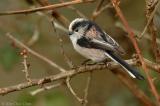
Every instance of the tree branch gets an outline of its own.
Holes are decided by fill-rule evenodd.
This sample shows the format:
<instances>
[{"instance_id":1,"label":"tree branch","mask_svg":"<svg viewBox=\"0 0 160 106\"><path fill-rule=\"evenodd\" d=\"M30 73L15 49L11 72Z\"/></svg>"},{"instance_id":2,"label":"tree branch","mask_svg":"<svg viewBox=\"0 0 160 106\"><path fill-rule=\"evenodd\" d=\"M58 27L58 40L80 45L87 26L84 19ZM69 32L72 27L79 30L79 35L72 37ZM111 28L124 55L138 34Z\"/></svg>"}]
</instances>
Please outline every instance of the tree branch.
<instances>
[{"instance_id":1,"label":"tree branch","mask_svg":"<svg viewBox=\"0 0 160 106\"><path fill-rule=\"evenodd\" d=\"M125 77L129 75L125 73L124 72L119 70L114 70L113 72L113 69L116 69L120 67L119 64L118 64L114 62L110 62L108 63L109 65L104 64L104 65L101 64L82 66L78 68L75 69L77 70L69 70L65 72L60 73L55 75L53 75L39 79L35 79L31 81L33 82L26 82L22 83L12 86L4 88L0 88L0 95L5 95L5 94L17 91L22 91L20 90L35 86L41 85L52 82L59 80L69 78L67 77L72 77L81 73L96 71L100 71L100 70L104 69L108 68L106 69L112 70L113 73L117 76L123 78L123 80L121 79L122 82L126 82L124 83L128 85L126 86L133 90L131 90L136 97L140 99L140 101L145 102L142 104L152 104L152 103L148 97L146 96L142 90L138 88L137 84L132 80L130 80L130 77ZM135 63L132 59L127 61L125 61L132 65L135 65ZM150 106L155 106L153 105L147 105ZM144 100L141 100L142 99Z\"/></svg>"},{"instance_id":2,"label":"tree branch","mask_svg":"<svg viewBox=\"0 0 160 106\"><path fill-rule=\"evenodd\" d=\"M84 0L86 1L80 0L76 0L72 1L61 3L50 5L45 6L32 9L28 9L20 10L12 11L0 12L0 15L6 15L21 14L26 14L33 13L38 11L42 11L51 10L64 7L71 5L83 3L93 2L93 0Z\"/></svg>"},{"instance_id":3,"label":"tree branch","mask_svg":"<svg viewBox=\"0 0 160 106\"><path fill-rule=\"evenodd\" d=\"M154 17L156 12L158 8L159 5L160 7L160 1L156 1L159 3L154 3L154 2L149 0L149 1L146 0L146 15L148 22L146 26L147 27L149 28L149 32L150 32L152 40L152 44L151 42L152 46L153 53L156 61L156 62L160 62L160 56L158 47L157 42L157 31L154 24L153 20L153 16ZM152 5L150 7L150 1Z\"/></svg>"},{"instance_id":4,"label":"tree branch","mask_svg":"<svg viewBox=\"0 0 160 106\"><path fill-rule=\"evenodd\" d=\"M10 92L19 91L19 90L24 89L29 87L38 85L47 83L62 79L63 79L69 76L73 76L78 74L87 72L97 70L101 70L106 68L111 69L118 68L119 66L118 64L113 62L109 62L110 66L104 65L100 65L96 64L98 65L87 66L83 66L79 68L78 68L75 70L70 70L54 75L50 76L40 79L33 80L32 83L28 83L28 82L23 83L13 86L6 88L1 88L0 91L0 95L6 94ZM130 64L134 64L135 63L131 61L133 60L130 60L126 61Z\"/></svg>"},{"instance_id":5,"label":"tree branch","mask_svg":"<svg viewBox=\"0 0 160 106\"><path fill-rule=\"evenodd\" d=\"M13 43L17 44L17 46L21 47L19 48L24 48L25 49L30 53L35 56L44 61L50 65L56 68L62 72L65 72L65 69L64 69L60 66L55 63L49 59L34 51L21 42L17 39L12 36L11 34L7 33L6 35L12 42L13 40Z\"/></svg>"},{"instance_id":6,"label":"tree branch","mask_svg":"<svg viewBox=\"0 0 160 106\"><path fill-rule=\"evenodd\" d=\"M64 82L59 82L61 83L57 83L49 86L45 86L41 88L35 90L29 93L33 96L34 96L41 92L55 88L60 86L64 84Z\"/></svg>"},{"instance_id":7,"label":"tree branch","mask_svg":"<svg viewBox=\"0 0 160 106\"><path fill-rule=\"evenodd\" d=\"M21 83L17 85L12 86L3 88L0 88L0 95L3 95L11 92L20 91L20 90L28 88L33 86L42 85L46 83L48 83L56 81L61 79L65 79L70 78L81 73L90 72L97 70L97 71L99 70L106 69L106 68L110 70L120 68L119 64L112 62L108 62L106 66L106 64L102 65L99 64L95 65L81 66L78 68L70 70L65 70L62 72L58 74L46 77L39 79L35 79L30 82L27 82ZM134 92L131 89L131 92L138 98L143 102L145 101L148 104L152 103L149 101L148 97L144 94L142 90L138 88L134 88L132 85L138 85L134 82L130 82L127 77L123 76L123 73L125 72L119 71L117 69L116 73L114 72L115 75L118 76L124 77L125 81L127 81L127 85L128 89L129 87L133 88ZM9 39L11 40L19 46L19 47L24 48L29 52L34 55L41 59L41 55L40 54L34 51L12 36L13 35L7 34L7 37L11 38ZM154 69L158 67L160 67L160 65L156 64L157 63L152 63L152 62L146 59L144 59L147 64L147 67L150 68ZM127 60L126 62L131 65L136 65L137 63L138 62L134 59L129 59L131 60ZM143 93L135 93L137 90L137 89L140 90L138 91ZM36 54L40 55L40 57L36 55L34 54ZM149 106L153 106L154 105L149 105ZM124 82L123 80L120 81ZM115 74L118 73L120 74ZM144 98L140 98L141 97L142 97ZM42 57L44 57L43 55ZM50 59L49 61L51 61ZM142 103L144 104L146 103ZM87 88L88 90L88 87Z\"/></svg>"},{"instance_id":8,"label":"tree branch","mask_svg":"<svg viewBox=\"0 0 160 106\"><path fill-rule=\"evenodd\" d=\"M143 56L142 57L140 49L137 43L137 39L136 41L134 34L132 30L128 24L128 23L123 14L120 8L119 9L119 5L120 1L118 0L111 0L114 7L119 17L123 23L127 31L130 36L129 36L135 49L137 53L139 58L142 65L142 67L147 77L148 83L150 87L152 93L155 97L158 104L159 106L160 104L160 98L156 88L154 84L153 83L152 78L149 74L146 64L144 61Z\"/></svg>"}]
</instances>

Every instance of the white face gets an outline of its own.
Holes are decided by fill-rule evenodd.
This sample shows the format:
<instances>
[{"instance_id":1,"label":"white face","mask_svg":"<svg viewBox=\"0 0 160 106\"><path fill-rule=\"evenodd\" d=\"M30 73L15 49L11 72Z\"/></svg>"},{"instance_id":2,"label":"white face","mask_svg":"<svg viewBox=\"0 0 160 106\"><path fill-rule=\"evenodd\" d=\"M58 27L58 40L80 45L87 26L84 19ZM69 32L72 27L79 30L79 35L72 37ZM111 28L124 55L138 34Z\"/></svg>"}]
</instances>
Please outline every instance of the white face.
<instances>
[{"instance_id":1,"label":"white face","mask_svg":"<svg viewBox=\"0 0 160 106\"><path fill-rule=\"evenodd\" d=\"M83 25L84 26L80 25L80 24L85 21L86 21L86 19L80 18L75 18L77 19L73 20L69 26L69 34L70 32L69 36L71 37L72 36L77 36L75 37L80 38L82 36L83 36L84 33L88 25L85 26Z\"/></svg>"},{"instance_id":2,"label":"white face","mask_svg":"<svg viewBox=\"0 0 160 106\"><path fill-rule=\"evenodd\" d=\"M69 31L73 32L72 31L74 30L72 29L75 24L83 21L87 19L79 18L77 18L75 19L70 23L69 27Z\"/></svg>"}]
</instances>

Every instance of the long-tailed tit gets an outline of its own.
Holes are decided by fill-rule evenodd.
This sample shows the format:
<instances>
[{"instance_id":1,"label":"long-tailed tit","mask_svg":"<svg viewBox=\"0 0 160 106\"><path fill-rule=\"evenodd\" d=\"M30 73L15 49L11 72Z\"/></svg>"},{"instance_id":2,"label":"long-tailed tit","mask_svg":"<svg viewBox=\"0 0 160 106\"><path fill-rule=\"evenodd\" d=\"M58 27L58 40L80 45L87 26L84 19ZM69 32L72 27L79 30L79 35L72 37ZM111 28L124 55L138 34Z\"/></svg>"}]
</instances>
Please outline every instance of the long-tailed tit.
<instances>
[{"instance_id":1,"label":"long-tailed tit","mask_svg":"<svg viewBox=\"0 0 160 106\"><path fill-rule=\"evenodd\" d=\"M118 63L128 72L131 77L139 79L144 79L144 77L138 73L138 72L135 68L131 66L122 59L118 54L123 54L124 52L124 51L116 41L103 31L101 29L97 24L93 22L86 19L80 18L75 18L77 19L73 20L69 26L69 36L71 40L75 50L83 56L87 58L88 59L90 59L95 62L99 62L103 61L109 57L112 60Z\"/></svg>"}]
</instances>

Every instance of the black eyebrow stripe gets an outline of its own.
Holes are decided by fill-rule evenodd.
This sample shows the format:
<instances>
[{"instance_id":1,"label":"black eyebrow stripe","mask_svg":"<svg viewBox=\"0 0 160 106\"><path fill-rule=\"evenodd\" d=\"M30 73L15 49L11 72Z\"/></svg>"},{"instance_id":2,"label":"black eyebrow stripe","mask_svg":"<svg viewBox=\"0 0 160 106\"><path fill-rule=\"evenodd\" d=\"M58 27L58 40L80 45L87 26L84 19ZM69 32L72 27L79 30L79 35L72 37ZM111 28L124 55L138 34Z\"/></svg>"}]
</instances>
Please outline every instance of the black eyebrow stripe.
<instances>
[{"instance_id":1,"label":"black eyebrow stripe","mask_svg":"<svg viewBox=\"0 0 160 106\"><path fill-rule=\"evenodd\" d=\"M81 25L81 23L79 22L77 23L75 23L72 27L72 29L73 31Z\"/></svg>"},{"instance_id":2,"label":"black eyebrow stripe","mask_svg":"<svg viewBox=\"0 0 160 106\"><path fill-rule=\"evenodd\" d=\"M85 26L87 22L88 21L81 21L76 23L72 26L72 30L74 30L79 27L81 26Z\"/></svg>"},{"instance_id":3,"label":"black eyebrow stripe","mask_svg":"<svg viewBox=\"0 0 160 106\"><path fill-rule=\"evenodd\" d=\"M82 21L76 23L72 26L72 30L74 30L79 27L82 26L90 25L88 27L88 30L93 24L94 26L94 23L90 21L86 20Z\"/></svg>"}]
</instances>

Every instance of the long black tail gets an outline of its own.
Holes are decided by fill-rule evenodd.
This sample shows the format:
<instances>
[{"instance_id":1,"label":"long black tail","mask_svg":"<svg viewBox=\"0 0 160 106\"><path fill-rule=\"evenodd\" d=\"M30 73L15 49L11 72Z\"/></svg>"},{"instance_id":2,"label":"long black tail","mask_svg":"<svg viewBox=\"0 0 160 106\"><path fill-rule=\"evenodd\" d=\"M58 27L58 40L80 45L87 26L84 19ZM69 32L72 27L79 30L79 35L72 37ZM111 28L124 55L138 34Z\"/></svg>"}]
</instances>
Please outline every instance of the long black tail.
<instances>
[{"instance_id":1,"label":"long black tail","mask_svg":"<svg viewBox=\"0 0 160 106\"><path fill-rule=\"evenodd\" d=\"M127 63L122 59L118 56L117 56L113 53L109 51L106 51L106 55L112 59L114 61L118 63L129 73L131 77L136 78L140 80L144 79L144 77L133 67Z\"/></svg>"}]
</instances>

